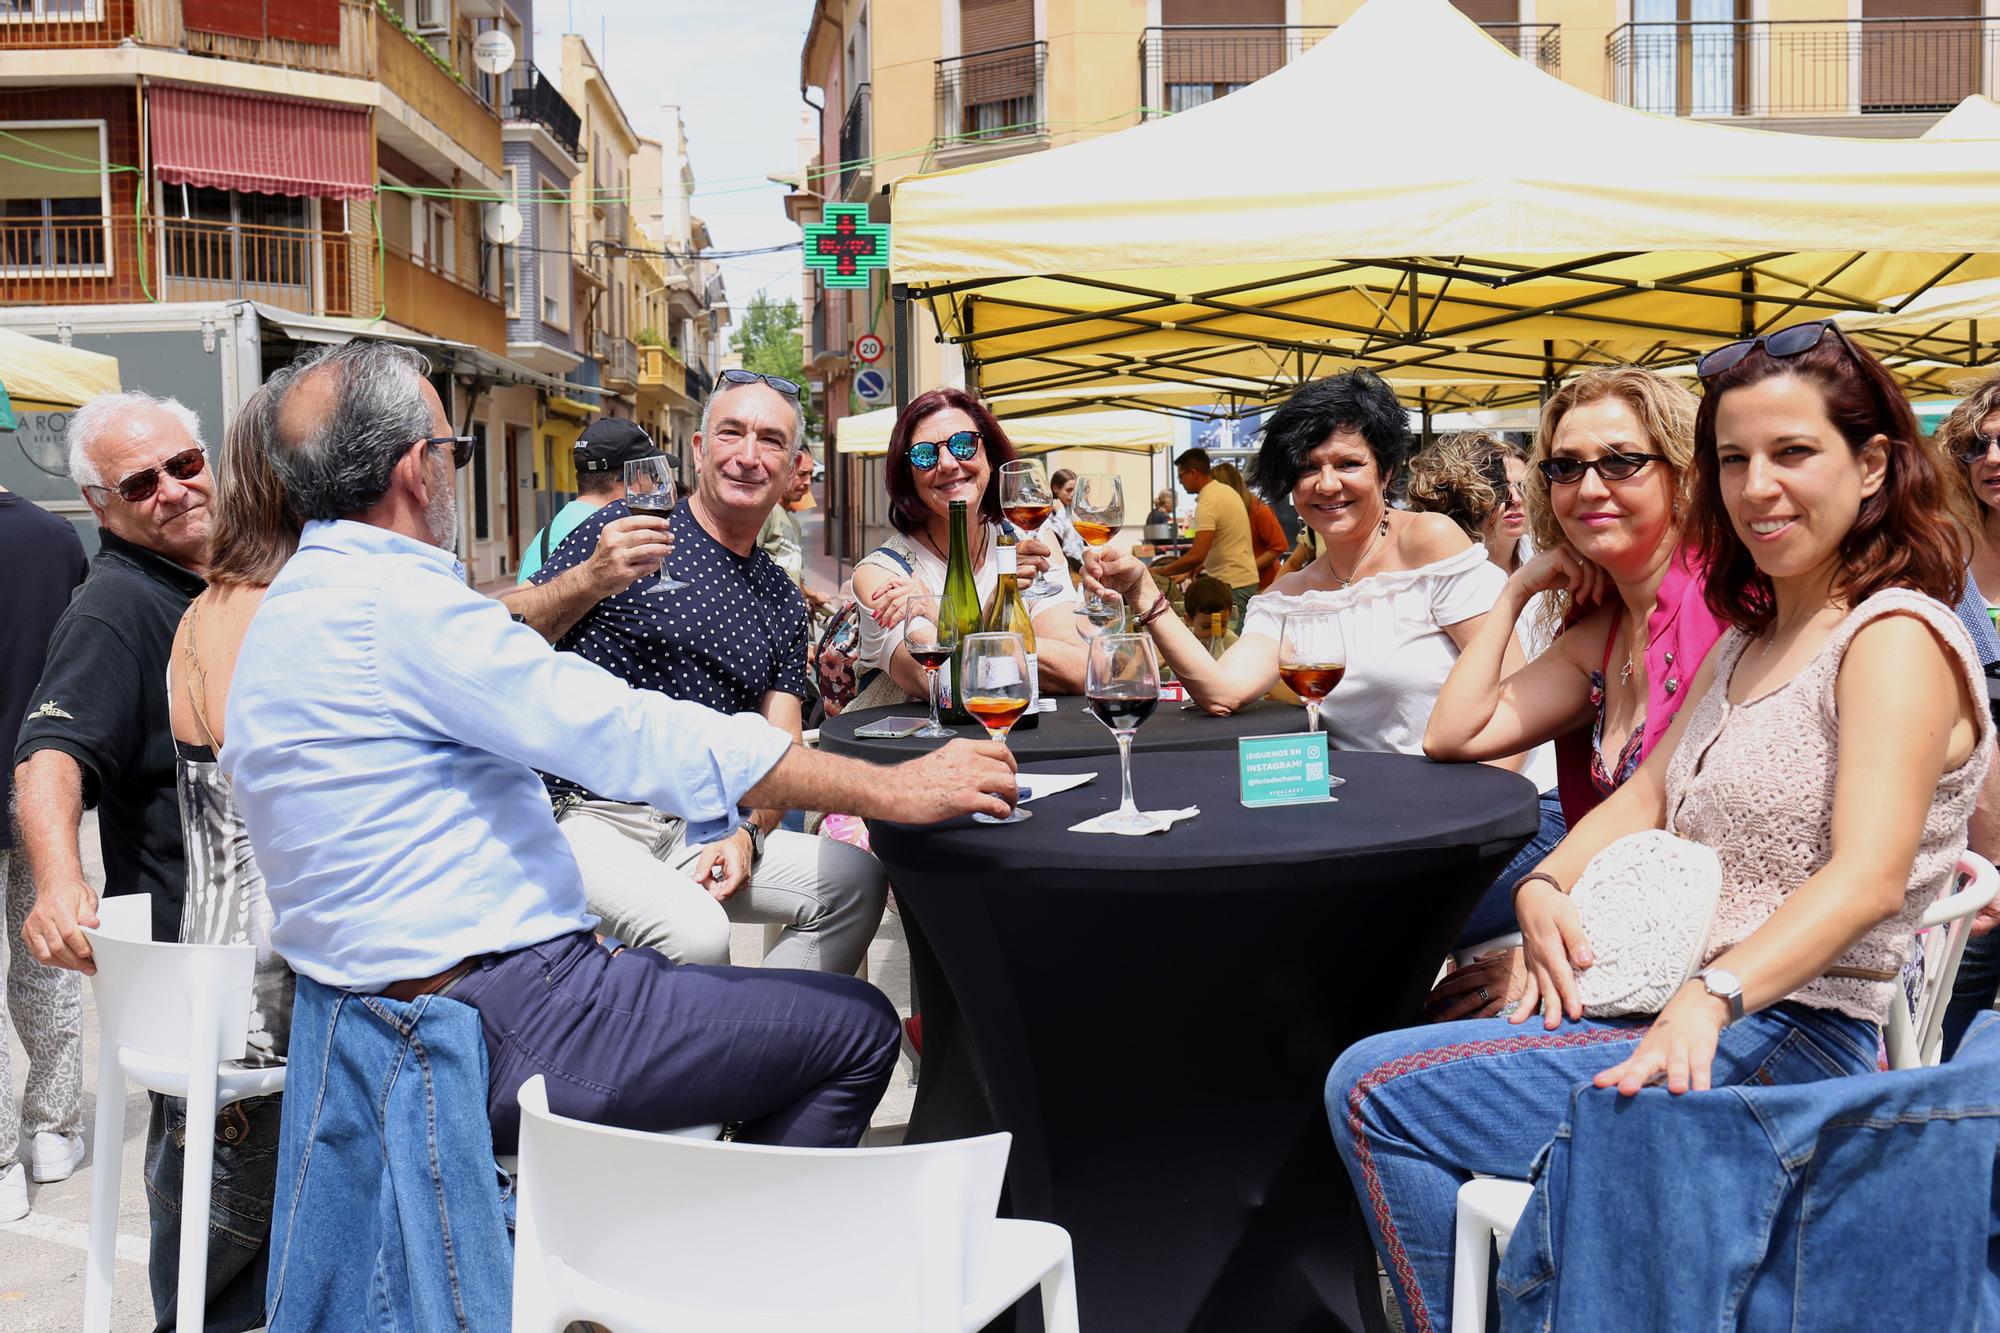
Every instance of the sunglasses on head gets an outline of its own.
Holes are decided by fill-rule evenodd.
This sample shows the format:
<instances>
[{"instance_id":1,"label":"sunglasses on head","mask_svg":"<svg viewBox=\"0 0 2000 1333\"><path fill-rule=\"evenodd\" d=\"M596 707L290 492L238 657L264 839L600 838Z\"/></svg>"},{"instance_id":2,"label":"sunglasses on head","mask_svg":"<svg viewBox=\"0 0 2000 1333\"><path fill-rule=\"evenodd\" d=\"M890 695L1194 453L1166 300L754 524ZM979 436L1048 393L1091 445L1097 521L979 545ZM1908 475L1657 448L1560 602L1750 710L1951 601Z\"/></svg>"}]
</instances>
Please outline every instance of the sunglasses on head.
<instances>
[{"instance_id":1,"label":"sunglasses on head","mask_svg":"<svg viewBox=\"0 0 2000 1333\"><path fill-rule=\"evenodd\" d=\"M1830 331L1851 355L1855 355L1855 348L1832 320L1817 320L1788 327L1767 335L1728 343L1704 355L1696 364L1697 377L1706 381L1734 367L1760 346L1769 357L1782 359L1799 355L1814 349Z\"/></svg>"},{"instance_id":2,"label":"sunglasses on head","mask_svg":"<svg viewBox=\"0 0 2000 1333\"><path fill-rule=\"evenodd\" d=\"M1580 482L1585 473L1594 470L1605 481L1622 481L1633 477L1650 462L1667 461L1662 454L1624 454L1613 452L1588 461L1572 457L1554 457L1542 460L1537 465L1546 479L1553 484L1565 485Z\"/></svg>"},{"instance_id":3,"label":"sunglasses on head","mask_svg":"<svg viewBox=\"0 0 2000 1333\"><path fill-rule=\"evenodd\" d=\"M2000 435L1980 435L1974 434L1968 441L1966 445L1957 452L1960 460L1968 464L1983 461L1994 447L2000 446Z\"/></svg>"},{"instance_id":4,"label":"sunglasses on head","mask_svg":"<svg viewBox=\"0 0 2000 1333\"><path fill-rule=\"evenodd\" d=\"M978 431L967 430L956 432L943 441L925 441L911 443L908 452L908 462L916 471L929 471L940 462L940 448L948 449L953 457L961 462L970 462L979 451L982 436Z\"/></svg>"},{"instance_id":5,"label":"sunglasses on head","mask_svg":"<svg viewBox=\"0 0 2000 1333\"><path fill-rule=\"evenodd\" d=\"M197 446L170 457L159 465L130 474L111 487L95 486L85 488L106 497L114 493L128 503L137 504L149 499L156 493L161 472L181 483L200 475L206 469L206 458L201 448Z\"/></svg>"},{"instance_id":6,"label":"sunglasses on head","mask_svg":"<svg viewBox=\"0 0 2000 1333\"><path fill-rule=\"evenodd\" d=\"M424 437L422 441L426 446L451 445L454 469L464 469L472 459L474 446L477 442L477 437L468 435L462 436L446 436Z\"/></svg>"},{"instance_id":7,"label":"sunglasses on head","mask_svg":"<svg viewBox=\"0 0 2000 1333\"><path fill-rule=\"evenodd\" d=\"M801 386L787 378L740 368L732 368L719 371L719 378L724 384L743 385L760 382L784 395L795 398L799 397L802 391Z\"/></svg>"}]
</instances>

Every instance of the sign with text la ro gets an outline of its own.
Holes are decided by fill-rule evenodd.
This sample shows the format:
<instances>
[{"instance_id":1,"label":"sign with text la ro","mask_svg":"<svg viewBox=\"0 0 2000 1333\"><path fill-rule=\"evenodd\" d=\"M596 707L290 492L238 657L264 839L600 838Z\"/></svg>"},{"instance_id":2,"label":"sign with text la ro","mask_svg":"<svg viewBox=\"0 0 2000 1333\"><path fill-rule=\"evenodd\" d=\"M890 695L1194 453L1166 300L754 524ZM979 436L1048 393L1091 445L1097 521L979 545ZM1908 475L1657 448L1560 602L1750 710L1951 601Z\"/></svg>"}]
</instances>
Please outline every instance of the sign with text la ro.
<instances>
[{"instance_id":1,"label":"sign with text la ro","mask_svg":"<svg viewBox=\"0 0 2000 1333\"><path fill-rule=\"evenodd\" d=\"M1323 731L1238 739L1240 801L1247 807L1333 802L1329 787L1329 738Z\"/></svg>"}]
</instances>

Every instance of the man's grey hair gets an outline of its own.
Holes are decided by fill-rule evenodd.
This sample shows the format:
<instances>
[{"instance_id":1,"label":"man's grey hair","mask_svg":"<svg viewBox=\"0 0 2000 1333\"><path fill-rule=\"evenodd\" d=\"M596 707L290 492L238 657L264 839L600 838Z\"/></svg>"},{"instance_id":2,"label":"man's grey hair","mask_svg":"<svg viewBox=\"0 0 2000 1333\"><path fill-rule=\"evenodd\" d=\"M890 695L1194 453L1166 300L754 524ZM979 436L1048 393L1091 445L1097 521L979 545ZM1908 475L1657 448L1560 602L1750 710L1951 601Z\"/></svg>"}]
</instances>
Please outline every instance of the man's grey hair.
<instances>
[{"instance_id":1,"label":"man's grey hair","mask_svg":"<svg viewBox=\"0 0 2000 1333\"><path fill-rule=\"evenodd\" d=\"M351 516L372 507L387 492L394 468L413 443L433 433L433 418L422 391L431 365L421 353L391 343L357 339L347 343L313 348L269 378L272 464L297 514L304 520L329 520ZM334 375L330 410L305 419L289 397L303 381L321 374Z\"/></svg>"},{"instance_id":2,"label":"man's grey hair","mask_svg":"<svg viewBox=\"0 0 2000 1333\"><path fill-rule=\"evenodd\" d=\"M139 391L113 391L95 396L69 416L65 430L68 472L78 487L103 487L107 485L93 456L97 444L117 424L135 413L148 410L164 411L183 427L197 446L206 448L198 414L173 397L159 397Z\"/></svg>"},{"instance_id":3,"label":"man's grey hair","mask_svg":"<svg viewBox=\"0 0 2000 1333\"><path fill-rule=\"evenodd\" d=\"M711 437L713 416L721 399L730 392L754 387L752 383L733 383L719 381L706 399L701 416L701 431L704 441ZM762 386L784 398L794 409L794 428L787 454L788 462L798 451L805 442L805 425L803 408L796 396L785 394L765 382Z\"/></svg>"}]
</instances>

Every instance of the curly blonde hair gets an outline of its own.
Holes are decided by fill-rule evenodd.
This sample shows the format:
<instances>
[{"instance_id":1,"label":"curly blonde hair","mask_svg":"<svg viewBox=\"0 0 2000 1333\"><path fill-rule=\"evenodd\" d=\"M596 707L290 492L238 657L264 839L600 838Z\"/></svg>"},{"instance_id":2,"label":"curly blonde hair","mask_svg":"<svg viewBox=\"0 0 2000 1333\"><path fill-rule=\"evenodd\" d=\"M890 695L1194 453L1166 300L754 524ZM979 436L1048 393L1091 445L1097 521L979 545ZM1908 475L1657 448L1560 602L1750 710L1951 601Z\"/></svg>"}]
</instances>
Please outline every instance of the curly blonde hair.
<instances>
[{"instance_id":1,"label":"curly blonde hair","mask_svg":"<svg viewBox=\"0 0 2000 1333\"><path fill-rule=\"evenodd\" d=\"M1505 465L1512 451L1506 443L1487 431L1469 431L1443 435L1413 455L1406 464L1406 499L1413 510L1442 513L1451 518L1477 542L1481 537L1480 527L1507 502L1508 485Z\"/></svg>"},{"instance_id":2,"label":"curly blonde hair","mask_svg":"<svg viewBox=\"0 0 2000 1333\"><path fill-rule=\"evenodd\" d=\"M1933 442L1949 475L1954 478L1953 507L1982 540L1990 540L1988 519L2000 526L2000 515L1979 500L1970 486L1970 467L1958 457L1986 418L2000 411L2000 370L1983 378L1953 386L1964 398L1937 428Z\"/></svg>"},{"instance_id":3,"label":"curly blonde hair","mask_svg":"<svg viewBox=\"0 0 2000 1333\"><path fill-rule=\"evenodd\" d=\"M1648 438L1649 451L1665 456L1673 484L1673 505L1677 525L1687 507L1693 483L1694 425L1699 400L1684 383L1643 368L1629 366L1589 370L1564 383L1543 405L1540 427L1529 455L1523 488L1530 529L1537 550L1551 550L1567 541L1553 510L1549 482L1538 465L1549 457L1562 421L1572 410L1614 397L1632 408ZM1568 591L1555 589L1544 604L1556 628L1567 621L1571 609Z\"/></svg>"}]
</instances>

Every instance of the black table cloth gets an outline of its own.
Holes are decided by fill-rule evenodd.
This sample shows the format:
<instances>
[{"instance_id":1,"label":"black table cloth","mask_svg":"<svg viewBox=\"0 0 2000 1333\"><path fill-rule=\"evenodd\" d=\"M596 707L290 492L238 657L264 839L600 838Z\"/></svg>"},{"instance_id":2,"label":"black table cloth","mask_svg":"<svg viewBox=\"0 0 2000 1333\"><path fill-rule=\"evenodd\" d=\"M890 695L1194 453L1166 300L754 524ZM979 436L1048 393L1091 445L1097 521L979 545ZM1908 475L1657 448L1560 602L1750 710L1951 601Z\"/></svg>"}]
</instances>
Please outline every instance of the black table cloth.
<instances>
[{"instance_id":1,"label":"black table cloth","mask_svg":"<svg viewBox=\"0 0 2000 1333\"><path fill-rule=\"evenodd\" d=\"M1376 1290L1367 1235L1324 1117L1323 1081L1337 1053L1365 1034L1415 1022L1433 974L1479 894L1537 827L1537 795L1526 779L1483 765L1438 765L1403 755L1335 752L1332 771L1346 778L1337 803L1251 809L1239 805L1234 751L1135 755L1134 792L1143 810L1200 805L1199 818L1146 838L1068 834L1068 826L1118 804L1116 756L1028 765L1027 772L1095 772L1092 784L1031 803L1034 819L1017 825L870 826L902 911L924 1023L922 1073L909 1133L912 1143L1004 1129L1014 1133L1008 1180L1010 1211L1063 1224L1074 1238L1083 1327L1108 1333L1288 1333L1365 1327L1356 1293Z\"/></svg>"},{"instance_id":2,"label":"black table cloth","mask_svg":"<svg viewBox=\"0 0 2000 1333\"><path fill-rule=\"evenodd\" d=\"M1228 716L1215 717L1198 708L1164 700L1134 738L1134 752L1156 750L1234 749L1239 737L1304 731L1304 709L1261 699ZM1114 736L1089 712L1080 696L1058 696L1056 712L1041 714L1037 728L1012 733L1007 743L1021 762L1116 753ZM922 706L906 704L837 715L821 724L819 745L828 751L885 763L900 762L946 743L941 739L867 739L854 736L855 728L892 716L916 717L926 712ZM984 729L973 723L953 728L959 737L985 740Z\"/></svg>"},{"instance_id":3,"label":"black table cloth","mask_svg":"<svg viewBox=\"0 0 2000 1333\"><path fill-rule=\"evenodd\" d=\"M1997 723L2000 723L2000 680L1988 674L1986 678L1986 687L1990 708Z\"/></svg>"}]
</instances>

